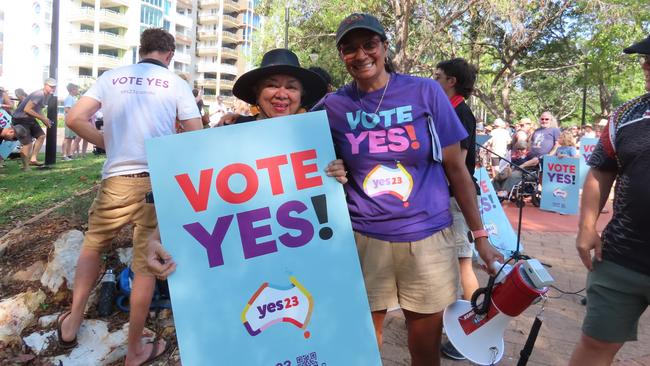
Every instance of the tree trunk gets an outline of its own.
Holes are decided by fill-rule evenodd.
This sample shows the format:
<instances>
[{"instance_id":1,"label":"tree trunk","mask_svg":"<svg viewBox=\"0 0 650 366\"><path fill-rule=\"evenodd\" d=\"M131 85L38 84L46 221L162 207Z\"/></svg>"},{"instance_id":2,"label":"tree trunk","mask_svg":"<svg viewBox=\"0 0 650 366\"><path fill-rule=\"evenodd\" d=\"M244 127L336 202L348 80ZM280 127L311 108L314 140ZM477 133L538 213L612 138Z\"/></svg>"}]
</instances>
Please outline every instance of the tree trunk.
<instances>
[{"instance_id":1,"label":"tree trunk","mask_svg":"<svg viewBox=\"0 0 650 366\"><path fill-rule=\"evenodd\" d=\"M612 94L609 89L604 80L600 79L599 82L599 100L601 112L600 113L602 118L608 118L611 112L612 108Z\"/></svg>"}]
</instances>

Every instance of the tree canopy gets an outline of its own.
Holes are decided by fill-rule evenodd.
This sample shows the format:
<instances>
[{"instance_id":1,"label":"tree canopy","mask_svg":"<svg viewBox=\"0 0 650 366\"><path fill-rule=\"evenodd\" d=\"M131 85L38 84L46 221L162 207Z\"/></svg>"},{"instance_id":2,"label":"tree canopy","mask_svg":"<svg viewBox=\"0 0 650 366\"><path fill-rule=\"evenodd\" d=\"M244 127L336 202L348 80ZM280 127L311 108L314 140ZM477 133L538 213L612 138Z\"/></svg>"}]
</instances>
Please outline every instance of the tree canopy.
<instances>
[{"instance_id":1,"label":"tree canopy","mask_svg":"<svg viewBox=\"0 0 650 366\"><path fill-rule=\"evenodd\" d=\"M377 16L385 27L389 40L391 56L399 72L431 77L439 61L462 56L478 68L479 74L474 95L471 101L477 116L490 122L497 117L512 121L527 117L535 119L543 110L550 110L563 125L581 123L583 91L587 93L586 122L592 122L609 115L614 107L626 100L644 92L643 77L636 58L622 54L622 49L650 34L650 7L636 0L469 0L462 2L454 0L371 0L367 1L335 0L283 1L263 0L257 9L265 19L259 32L254 57L258 60L265 51L284 46L285 30L285 10L289 9L288 35L289 48L298 54L303 66L319 66L331 72L335 86L340 86L349 81L349 77L338 57L334 42L336 28L343 18L353 12L366 12Z\"/></svg>"}]
</instances>

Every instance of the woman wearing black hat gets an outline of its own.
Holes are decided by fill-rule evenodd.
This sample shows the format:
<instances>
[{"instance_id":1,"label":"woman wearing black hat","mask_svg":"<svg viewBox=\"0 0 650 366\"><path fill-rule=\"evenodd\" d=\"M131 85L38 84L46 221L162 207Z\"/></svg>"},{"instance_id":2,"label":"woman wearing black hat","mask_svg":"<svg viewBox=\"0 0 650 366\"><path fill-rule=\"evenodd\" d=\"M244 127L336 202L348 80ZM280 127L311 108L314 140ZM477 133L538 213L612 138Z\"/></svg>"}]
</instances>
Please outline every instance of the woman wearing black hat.
<instances>
[{"instance_id":1,"label":"woman wearing black hat","mask_svg":"<svg viewBox=\"0 0 650 366\"><path fill-rule=\"evenodd\" d=\"M382 325L388 308L401 307L406 317L408 332L408 343L413 365L438 365L443 309L456 299L458 280L458 262L456 256L455 239L450 229L452 219L449 209L448 179L482 258L487 264L503 258L487 241L487 234L482 225L476 201L476 191L465 165L459 144L467 135L445 93L436 81L395 73L387 56L388 42L383 27L375 17L368 14L352 14L341 22L336 34L336 44L340 57L353 81L336 92L327 95L314 109L326 109L336 149L349 172L345 190L378 343L382 343Z\"/></svg>"},{"instance_id":2,"label":"woman wearing black hat","mask_svg":"<svg viewBox=\"0 0 650 366\"><path fill-rule=\"evenodd\" d=\"M240 99L250 104L258 107L259 114L255 116L240 116L234 123L290 115L298 113L301 107L311 105L324 96L327 88L325 81L316 73L301 67L297 56L288 49L274 49L264 54L260 67L252 70L240 76L233 87L233 94Z\"/></svg>"}]
</instances>

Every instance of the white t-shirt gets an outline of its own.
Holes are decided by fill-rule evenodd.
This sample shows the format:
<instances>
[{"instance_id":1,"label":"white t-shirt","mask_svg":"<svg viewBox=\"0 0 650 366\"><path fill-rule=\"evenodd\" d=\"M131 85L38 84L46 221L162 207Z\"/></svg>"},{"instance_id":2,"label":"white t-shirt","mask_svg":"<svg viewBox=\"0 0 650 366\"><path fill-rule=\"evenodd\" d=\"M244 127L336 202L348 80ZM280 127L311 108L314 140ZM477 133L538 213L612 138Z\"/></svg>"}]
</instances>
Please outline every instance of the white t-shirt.
<instances>
[{"instance_id":1,"label":"white t-shirt","mask_svg":"<svg viewBox=\"0 0 650 366\"><path fill-rule=\"evenodd\" d=\"M177 75L163 67L149 63L140 63L119 68L105 72L84 95L100 102L104 123L103 131L107 158L103 168L102 177L104 179L114 176L132 174L148 171L144 141L147 139L175 133L175 121L177 116L180 121L201 117L189 85Z\"/></svg>"},{"instance_id":2,"label":"white t-shirt","mask_svg":"<svg viewBox=\"0 0 650 366\"><path fill-rule=\"evenodd\" d=\"M493 152L504 157L508 150L508 145L511 141L511 137L509 132L505 129L501 128L495 128L491 133L490 144L492 148L491 149Z\"/></svg>"}]
</instances>

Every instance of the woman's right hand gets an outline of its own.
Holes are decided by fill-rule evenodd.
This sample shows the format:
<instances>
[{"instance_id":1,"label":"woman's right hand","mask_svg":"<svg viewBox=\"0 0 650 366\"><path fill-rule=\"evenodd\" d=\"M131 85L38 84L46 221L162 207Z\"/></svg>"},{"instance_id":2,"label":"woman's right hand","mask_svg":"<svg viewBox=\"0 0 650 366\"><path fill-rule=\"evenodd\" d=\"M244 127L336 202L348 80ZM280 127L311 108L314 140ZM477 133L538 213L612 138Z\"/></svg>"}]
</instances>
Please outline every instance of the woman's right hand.
<instances>
[{"instance_id":1,"label":"woman's right hand","mask_svg":"<svg viewBox=\"0 0 650 366\"><path fill-rule=\"evenodd\" d=\"M344 184L348 182L347 173L343 160L338 159L329 163L325 170L326 174L330 177L334 177L339 183Z\"/></svg>"},{"instance_id":2,"label":"woman's right hand","mask_svg":"<svg viewBox=\"0 0 650 366\"><path fill-rule=\"evenodd\" d=\"M148 243L147 266L150 272L157 278L163 280L167 278L176 268L176 263L174 262L172 257L163 247L160 240L160 234L157 227L156 230L150 238Z\"/></svg>"},{"instance_id":3,"label":"woman's right hand","mask_svg":"<svg viewBox=\"0 0 650 366\"><path fill-rule=\"evenodd\" d=\"M240 116L239 114L231 112L230 112L223 115L215 127L225 126L226 125L234 124L235 122Z\"/></svg>"}]
</instances>

